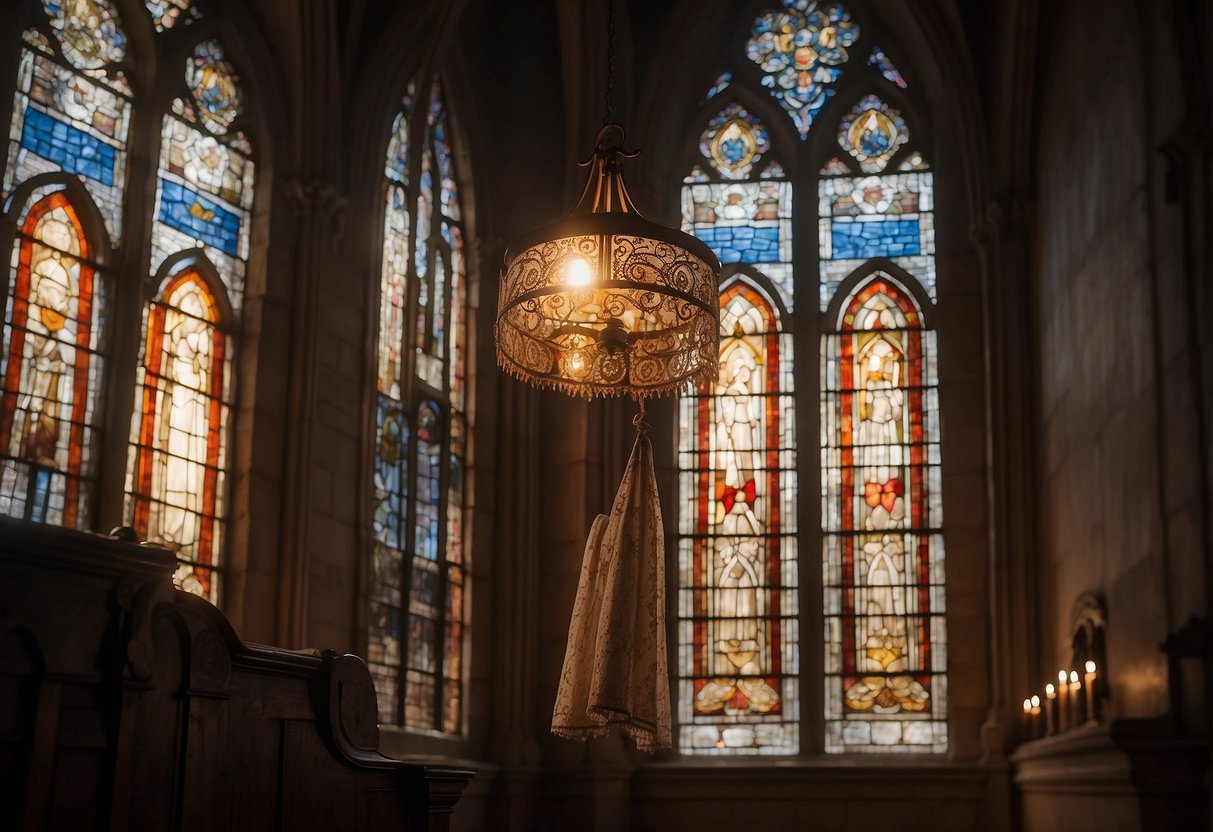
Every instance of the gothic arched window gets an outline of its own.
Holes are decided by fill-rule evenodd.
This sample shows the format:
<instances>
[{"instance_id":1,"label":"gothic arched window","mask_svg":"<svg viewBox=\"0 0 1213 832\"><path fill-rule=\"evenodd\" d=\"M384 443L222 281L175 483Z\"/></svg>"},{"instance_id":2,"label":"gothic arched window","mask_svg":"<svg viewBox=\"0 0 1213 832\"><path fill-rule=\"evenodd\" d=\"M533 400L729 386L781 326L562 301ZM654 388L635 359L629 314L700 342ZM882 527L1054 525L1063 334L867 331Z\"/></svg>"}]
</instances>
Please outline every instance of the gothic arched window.
<instances>
[{"instance_id":1,"label":"gothic arched window","mask_svg":"<svg viewBox=\"0 0 1213 832\"><path fill-rule=\"evenodd\" d=\"M0 367L0 514L84 529L92 525L97 472L95 438L100 424L108 287L98 263L109 259L99 226L87 229L86 219L99 213L103 226L115 240L123 228L122 206L132 94L121 69L127 57L127 40L116 9L106 0L74 4L44 3L45 15L23 33L3 188L16 229L13 264L5 285L5 325Z\"/></svg>"},{"instance_id":2,"label":"gothic arched window","mask_svg":"<svg viewBox=\"0 0 1213 832\"><path fill-rule=\"evenodd\" d=\"M158 277L156 294L147 304L130 438L126 504L127 519L141 537L174 549L180 561L175 579L183 588L218 602L226 521L231 401L234 390L230 380L236 347L234 332L243 297L254 179L251 145L240 128L242 115L240 81L217 40L197 43L182 73L183 89L162 121L156 201L152 224L151 272Z\"/></svg>"},{"instance_id":3,"label":"gothic arched window","mask_svg":"<svg viewBox=\"0 0 1213 832\"><path fill-rule=\"evenodd\" d=\"M74 205L62 186L49 186L20 215L14 272L8 290L3 362L0 367L4 390L0 402L0 514L76 528L88 524L95 468L92 449L102 359L97 350L102 299L93 250Z\"/></svg>"},{"instance_id":4,"label":"gothic arched window","mask_svg":"<svg viewBox=\"0 0 1213 832\"><path fill-rule=\"evenodd\" d=\"M437 77L425 95L411 85L392 129L385 168L386 198L380 297L375 449L372 476L372 565L369 592L368 662L377 690L382 723L457 734L462 727L464 602L467 571L463 526L467 426L465 373L467 294L460 206L450 142L450 127Z\"/></svg>"},{"instance_id":5,"label":"gothic arched window","mask_svg":"<svg viewBox=\"0 0 1213 832\"><path fill-rule=\"evenodd\" d=\"M843 4L786 0L754 21L741 57L712 84L705 100L695 163L682 188L683 228L711 245L722 261L720 375L681 403L679 462L679 748L686 754L798 754L804 751L910 752L947 750L947 732L939 413L934 333L924 325L935 294L933 178L898 105L907 82ZM812 426L813 405L819 405L820 454L809 454L795 428ZM820 360L791 367L792 354L820 341ZM817 223L816 247L792 234ZM824 650L799 650L824 631ZM812 507L820 492L820 517Z\"/></svg>"}]
</instances>

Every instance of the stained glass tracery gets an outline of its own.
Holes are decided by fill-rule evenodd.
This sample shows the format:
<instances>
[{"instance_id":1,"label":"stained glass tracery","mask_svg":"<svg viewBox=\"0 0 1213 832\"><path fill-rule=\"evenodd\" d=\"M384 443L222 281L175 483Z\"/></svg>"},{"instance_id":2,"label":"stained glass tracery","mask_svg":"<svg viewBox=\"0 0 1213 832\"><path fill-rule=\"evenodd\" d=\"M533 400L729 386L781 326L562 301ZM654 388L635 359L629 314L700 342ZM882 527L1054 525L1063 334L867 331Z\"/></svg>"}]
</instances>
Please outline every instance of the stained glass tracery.
<instances>
[{"instance_id":1,"label":"stained glass tracery","mask_svg":"<svg viewBox=\"0 0 1213 832\"><path fill-rule=\"evenodd\" d=\"M44 195L36 194L22 216L14 249L12 277L8 285L3 348L0 361L0 514L71 527L87 528L90 520L94 476L93 434L100 390L102 358L98 351L102 305L102 287L91 258L92 251L77 211L64 190L58 188Z\"/></svg>"},{"instance_id":2,"label":"stained glass tracery","mask_svg":"<svg viewBox=\"0 0 1213 832\"><path fill-rule=\"evenodd\" d=\"M936 352L934 332L924 328L921 311L909 290L888 274L877 272L844 300L835 330L824 338L822 420L823 517L826 609L826 751L942 751L947 749L943 560Z\"/></svg>"},{"instance_id":3,"label":"stained glass tracery","mask_svg":"<svg viewBox=\"0 0 1213 832\"><path fill-rule=\"evenodd\" d=\"M907 127L899 111L891 107L874 95L868 95L858 102L839 127L838 144L858 162L865 173L880 173L897 152L909 139Z\"/></svg>"},{"instance_id":4,"label":"stained glass tracery","mask_svg":"<svg viewBox=\"0 0 1213 832\"><path fill-rule=\"evenodd\" d=\"M379 322L376 448L372 477L372 577L369 596L368 664L377 690L381 722L457 734L462 729L463 656L466 571L463 524L466 447L466 274L458 184L447 116L437 78L418 107L412 84L392 128L386 163L386 204Z\"/></svg>"},{"instance_id":5,"label":"stained glass tracery","mask_svg":"<svg viewBox=\"0 0 1213 832\"><path fill-rule=\"evenodd\" d=\"M859 39L860 29L842 4L815 0L782 0L783 9L766 13L755 20L747 47L747 56L765 72L761 82L792 117L802 139L806 137L817 114L834 92L833 87L849 57L849 49Z\"/></svg>"},{"instance_id":6,"label":"stained glass tracery","mask_svg":"<svg viewBox=\"0 0 1213 832\"><path fill-rule=\"evenodd\" d=\"M738 104L732 103L713 118L701 136L700 149L705 160L725 179L744 179L770 150L770 142L767 130L761 122Z\"/></svg>"}]
</instances>

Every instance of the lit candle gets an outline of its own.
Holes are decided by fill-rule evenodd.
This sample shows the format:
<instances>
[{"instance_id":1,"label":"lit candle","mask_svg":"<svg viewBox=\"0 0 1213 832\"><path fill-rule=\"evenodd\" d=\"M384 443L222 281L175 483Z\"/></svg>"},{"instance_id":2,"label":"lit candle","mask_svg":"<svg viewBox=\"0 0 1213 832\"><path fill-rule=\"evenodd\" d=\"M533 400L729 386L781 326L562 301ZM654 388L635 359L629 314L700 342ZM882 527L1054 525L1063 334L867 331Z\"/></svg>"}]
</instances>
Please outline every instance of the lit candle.
<instances>
[{"instance_id":1,"label":"lit candle","mask_svg":"<svg viewBox=\"0 0 1213 832\"><path fill-rule=\"evenodd\" d=\"M1034 734L1031 715L1031 705L1030 698L1023 699L1023 721L1025 734L1029 739L1033 738Z\"/></svg>"},{"instance_id":2,"label":"lit candle","mask_svg":"<svg viewBox=\"0 0 1213 832\"><path fill-rule=\"evenodd\" d=\"M1040 717L1040 713L1041 709L1039 696L1033 695L1030 700L1031 708L1031 713L1033 721L1033 731L1032 735L1034 739L1039 735Z\"/></svg>"},{"instance_id":3,"label":"lit candle","mask_svg":"<svg viewBox=\"0 0 1213 832\"><path fill-rule=\"evenodd\" d=\"M1046 705L1045 709L1046 725L1046 735L1051 736L1056 733L1056 716L1057 694L1055 686L1051 683L1046 685Z\"/></svg>"},{"instance_id":4,"label":"lit candle","mask_svg":"<svg viewBox=\"0 0 1213 832\"><path fill-rule=\"evenodd\" d=\"M1086 694L1087 714L1088 721L1098 721L1096 689L1096 663L1089 659L1085 664L1085 670L1084 685Z\"/></svg>"},{"instance_id":5,"label":"lit candle","mask_svg":"<svg viewBox=\"0 0 1213 832\"><path fill-rule=\"evenodd\" d=\"M1081 689L1081 685L1077 671L1071 671L1069 675L1069 690L1071 714L1071 727L1077 727L1084 722L1082 711L1084 703Z\"/></svg>"},{"instance_id":6,"label":"lit candle","mask_svg":"<svg viewBox=\"0 0 1213 832\"><path fill-rule=\"evenodd\" d=\"M1067 675L1064 670L1059 670L1057 690L1058 697L1057 704L1057 732L1064 732L1069 727L1068 720L1069 716L1068 709L1068 694Z\"/></svg>"}]
</instances>

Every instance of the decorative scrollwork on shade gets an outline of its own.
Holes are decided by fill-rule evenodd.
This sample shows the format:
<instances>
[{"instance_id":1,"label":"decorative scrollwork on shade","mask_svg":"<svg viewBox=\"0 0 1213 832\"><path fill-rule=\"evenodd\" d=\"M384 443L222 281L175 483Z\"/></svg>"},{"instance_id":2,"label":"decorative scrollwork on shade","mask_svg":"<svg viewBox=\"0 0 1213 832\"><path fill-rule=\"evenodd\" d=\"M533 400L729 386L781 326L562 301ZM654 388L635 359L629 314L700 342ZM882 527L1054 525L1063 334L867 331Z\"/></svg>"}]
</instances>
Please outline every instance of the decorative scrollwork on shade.
<instances>
[{"instance_id":1,"label":"decorative scrollwork on shade","mask_svg":"<svg viewBox=\"0 0 1213 832\"><path fill-rule=\"evenodd\" d=\"M684 248L644 236L620 233L543 239L510 257L502 288L497 329L498 361L504 369L521 379L588 398L625 392L640 396L662 395L714 377L717 362L716 277L711 265ZM622 326L626 348L612 349L604 332ZM583 275L588 263L589 277L574 275L579 268Z\"/></svg>"}]
</instances>

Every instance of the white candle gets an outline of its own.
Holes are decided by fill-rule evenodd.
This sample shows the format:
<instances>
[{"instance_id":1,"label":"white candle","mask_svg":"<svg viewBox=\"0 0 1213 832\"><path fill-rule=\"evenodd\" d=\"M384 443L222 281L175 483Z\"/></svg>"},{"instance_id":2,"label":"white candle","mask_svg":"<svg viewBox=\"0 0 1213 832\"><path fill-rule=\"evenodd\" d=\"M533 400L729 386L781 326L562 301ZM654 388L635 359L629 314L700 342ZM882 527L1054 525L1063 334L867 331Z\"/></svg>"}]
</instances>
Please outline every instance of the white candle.
<instances>
[{"instance_id":1,"label":"white candle","mask_svg":"<svg viewBox=\"0 0 1213 832\"><path fill-rule=\"evenodd\" d=\"M1070 717L1072 727L1076 727L1083 723L1082 712L1083 702L1081 689L1081 685L1077 671L1071 671L1069 675L1069 703L1071 712Z\"/></svg>"},{"instance_id":2,"label":"white candle","mask_svg":"<svg viewBox=\"0 0 1213 832\"><path fill-rule=\"evenodd\" d=\"M1045 709L1046 725L1046 735L1049 736L1056 734L1056 716L1057 694L1055 686L1051 683L1046 685L1046 705Z\"/></svg>"},{"instance_id":3,"label":"white candle","mask_svg":"<svg viewBox=\"0 0 1213 832\"><path fill-rule=\"evenodd\" d=\"M1057 692L1058 696L1057 707L1058 712L1057 727L1057 732L1064 732L1069 726L1068 721L1069 717L1068 708L1068 695L1067 675L1064 670L1058 670L1058 677Z\"/></svg>"},{"instance_id":4,"label":"white candle","mask_svg":"<svg viewBox=\"0 0 1213 832\"><path fill-rule=\"evenodd\" d=\"M1084 685L1086 694L1087 714L1088 721L1098 721L1096 687L1096 663L1091 660L1085 662L1085 668Z\"/></svg>"}]
</instances>

